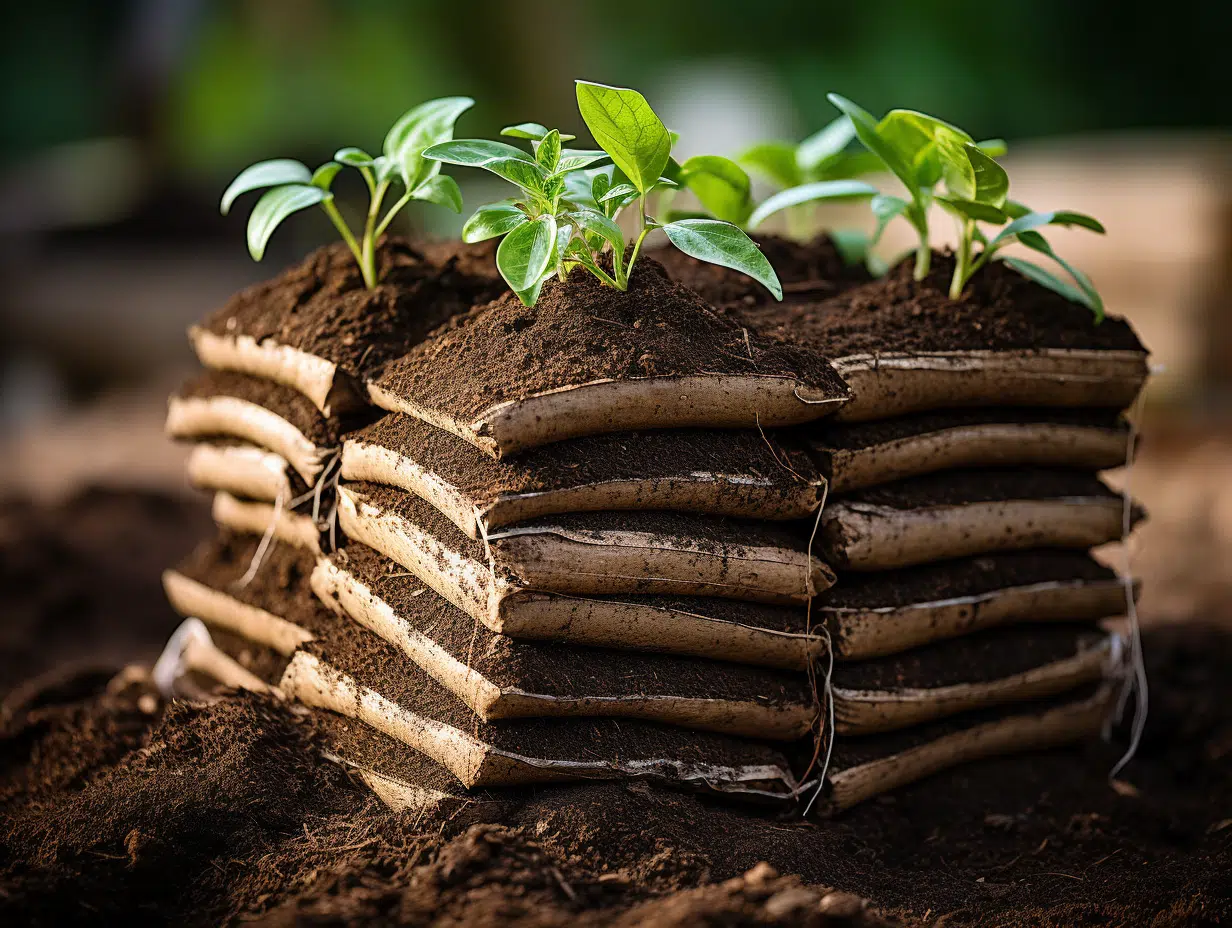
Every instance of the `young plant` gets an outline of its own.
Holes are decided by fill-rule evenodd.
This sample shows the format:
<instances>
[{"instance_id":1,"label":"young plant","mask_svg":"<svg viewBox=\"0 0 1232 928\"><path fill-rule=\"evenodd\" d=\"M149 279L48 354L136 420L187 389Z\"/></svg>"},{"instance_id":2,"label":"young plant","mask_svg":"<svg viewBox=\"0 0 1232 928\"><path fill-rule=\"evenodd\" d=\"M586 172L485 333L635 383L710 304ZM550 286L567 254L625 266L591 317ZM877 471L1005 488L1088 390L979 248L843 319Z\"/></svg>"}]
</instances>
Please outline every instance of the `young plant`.
<instances>
[{"instance_id":1,"label":"young plant","mask_svg":"<svg viewBox=\"0 0 1232 928\"><path fill-rule=\"evenodd\" d=\"M663 175L671 168L672 135L639 92L578 80L576 91L581 116L602 150L562 149L562 141L574 138L532 122L504 129L502 135L531 140L532 153L499 141L459 140L436 145L424 152L426 158L489 170L518 187L518 196L479 208L464 226L463 239L471 243L501 236L496 263L506 281L527 306L534 305L544 281L580 266L608 286L625 291L647 233L661 227L670 241L688 255L749 274L781 298L781 286L767 260L743 231L730 222L704 217L661 222L647 215L647 199L654 191L676 187L680 183ZM627 249L624 233L616 221L622 211L637 204L637 233L631 249ZM600 255L611 250L611 272L601 266Z\"/></svg>"},{"instance_id":2,"label":"young plant","mask_svg":"<svg viewBox=\"0 0 1232 928\"><path fill-rule=\"evenodd\" d=\"M1006 150L1000 139L977 143L965 131L926 114L907 110L894 110L878 121L859 106L836 94L829 94L829 100L849 118L858 139L905 185L907 198L878 193L869 203L877 222L872 242L877 242L889 221L901 215L914 227L920 240L916 250L915 279L921 280L929 273L931 253L928 214L933 202L954 216L958 222L959 241L948 295L957 300L974 273L988 261L998 257L1038 283L1089 307L1099 321L1103 316L1103 303L1087 276L1057 255L1037 229L1047 225L1076 226L1102 234L1105 228L1092 217L1072 211L1037 212L1008 199L1009 177L995 158ZM1035 263L999 254L1014 241L1049 257L1071 275L1078 286L1071 285ZM991 239L978 224L987 223L1002 227Z\"/></svg>"},{"instance_id":3,"label":"young plant","mask_svg":"<svg viewBox=\"0 0 1232 928\"><path fill-rule=\"evenodd\" d=\"M440 162L423 157L425 148L453 138L455 122L475 101L466 97L448 97L427 102L408 111L391 128L384 141L382 154L374 157L357 148L343 148L329 161L312 171L302 163L288 158L256 163L239 174L223 194L220 211L226 216L237 197L252 190L266 189L251 211L247 229L248 248L254 260L261 261L269 239L280 223L294 212L319 204L339 232L358 263L366 287L377 286L376 243L398 212L412 200L432 202L460 212L463 198L454 179L440 173ZM357 169L367 185L370 199L363 228L356 236L333 203L332 182L345 165ZM403 194L382 214L384 199L395 186L401 186Z\"/></svg>"}]
</instances>

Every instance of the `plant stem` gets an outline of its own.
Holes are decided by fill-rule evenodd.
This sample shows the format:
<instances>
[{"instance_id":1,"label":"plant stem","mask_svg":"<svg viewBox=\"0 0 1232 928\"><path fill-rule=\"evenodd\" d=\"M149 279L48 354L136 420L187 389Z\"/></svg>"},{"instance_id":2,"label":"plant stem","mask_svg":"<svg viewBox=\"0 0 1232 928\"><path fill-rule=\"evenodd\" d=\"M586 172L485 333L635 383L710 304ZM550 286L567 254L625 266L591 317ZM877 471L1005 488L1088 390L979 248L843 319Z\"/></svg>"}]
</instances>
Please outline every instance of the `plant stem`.
<instances>
[{"instance_id":1,"label":"plant stem","mask_svg":"<svg viewBox=\"0 0 1232 928\"><path fill-rule=\"evenodd\" d=\"M376 228L375 235L378 238L383 234L395 216L412 198L412 193L408 191L388 210L385 216L380 222Z\"/></svg>"},{"instance_id":2,"label":"plant stem","mask_svg":"<svg viewBox=\"0 0 1232 928\"><path fill-rule=\"evenodd\" d=\"M629 278L632 272L634 264L637 258L643 241L650 230L646 223L646 198L644 194L639 200L640 232L628 260L623 269L623 273L618 276L619 283L617 285L620 290L627 290Z\"/></svg>"},{"instance_id":3,"label":"plant stem","mask_svg":"<svg viewBox=\"0 0 1232 928\"><path fill-rule=\"evenodd\" d=\"M361 269L366 285L370 289L375 288L377 282L376 265L376 225L382 201L389 184L388 180L378 184L371 199L366 221L362 244Z\"/></svg>"},{"instance_id":4,"label":"plant stem","mask_svg":"<svg viewBox=\"0 0 1232 928\"><path fill-rule=\"evenodd\" d=\"M974 270L971 266L971 259L972 243L975 226L974 220L966 219L959 221L959 247L957 252L954 272L951 281L949 296L951 300L957 300Z\"/></svg>"},{"instance_id":5,"label":"plant stem","mask_svg":"<svg viewBox=\"0 0 1232 928\"><path fill-rule=\"evenodd\" d=\"M916 253L914 276L915 281L922 281L927 277L931 264L931 249L927 213L927 204L922 202L917 196L908 208L907 217L916 230L920 240Z\"/></svg>"},{"instance_id":6,"label":"plant stem","mask_svg":"<svg viewBox=\"0 0 1232 928\"><path fill-rule=\"evenodd\" d=\"M364 263L361 249L353 234L333 202L332 198L322 201L321 206L327 215L338 230L360 267L362 275L364 268ZM367 286L372 287L365 275L365 282Z\"/></svg>"}]
</instances>

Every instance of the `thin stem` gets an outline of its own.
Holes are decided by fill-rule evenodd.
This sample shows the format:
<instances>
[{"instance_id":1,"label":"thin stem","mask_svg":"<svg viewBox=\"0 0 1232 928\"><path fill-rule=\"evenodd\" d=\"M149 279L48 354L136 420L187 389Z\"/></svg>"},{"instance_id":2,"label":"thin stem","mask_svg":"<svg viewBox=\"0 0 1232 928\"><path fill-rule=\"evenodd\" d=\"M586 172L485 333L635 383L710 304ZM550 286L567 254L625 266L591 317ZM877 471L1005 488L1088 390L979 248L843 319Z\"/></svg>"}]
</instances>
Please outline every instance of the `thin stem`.
<instances>
[{"instance_id":1,"label":"thin stem","mask_svg":"<svg viewBox=\"0 0 1232 928\"><path fill-rule=\"evenodd\" d=\"M920 240L916 253L914 276L915 281L922 281L927 277L931 264L931 249L927 213L927 203L923 202L917 197L913 201L907 212L907 217L918 233Z\"/></svg>"},{"instance_id":2,"label":"thin stem","mask_svg":"<svg viewBox=\"0 0 1232 928\"><path fill-rule=\"evenodd\" d=\"M954 271L951 281L949 296L951 300L957 300L960 296L973 271L970 265L971 261L972 242L975 229L975 221L968 218L959 221L959 244Z\"/></svg>"},{"instance_id":3,"label":"thin stem","mask_svg":"<svg viewBox=\"0 0 1232 928\"><path fill-rule=\"evenodd\" d=\"M633 249L619 279L618 290L627 290L629 278L631 274L643 241L650 230L646 223L646 198L644 194L639 201L640 232Z\"/></svg>"},{"instance_id":4,"label":"thin stem","mask_svg":"<svg viewBox=\"0 0 1232 928\"><path fill-rule=\"evenodd\" d=\"M389 181L384 181L377 185L371 200L365 224L362 246L361 271L369 289L375 288L377 282L376 265L376 225L382 201L389 185Z\"/></svg>"},{"instance_id":5,"label":"thin stem","mask_svg":"<svg viewBox=\"0 0 1232 928\"><path fill-rule=\"evenodd\" d=\"M353 234L333 202L332 198L322 201L321 206L327 215L338 230L360 267L362 275L364 271L364 264L361 249ZM365 276L365 284L369 287L373 286Z\"/></svg>"},{"instance_id":6,"label":"thin stem","mask_svg":"<svg viewBox=\"0 0 1232 928\"><path fill-rule=\"evenodd\" d=\"M375 235L378 239L385 231L395 216L412 198L412 191L407 191L389 210L378 225L375 231Z\"/></svg>"}]
</instances>

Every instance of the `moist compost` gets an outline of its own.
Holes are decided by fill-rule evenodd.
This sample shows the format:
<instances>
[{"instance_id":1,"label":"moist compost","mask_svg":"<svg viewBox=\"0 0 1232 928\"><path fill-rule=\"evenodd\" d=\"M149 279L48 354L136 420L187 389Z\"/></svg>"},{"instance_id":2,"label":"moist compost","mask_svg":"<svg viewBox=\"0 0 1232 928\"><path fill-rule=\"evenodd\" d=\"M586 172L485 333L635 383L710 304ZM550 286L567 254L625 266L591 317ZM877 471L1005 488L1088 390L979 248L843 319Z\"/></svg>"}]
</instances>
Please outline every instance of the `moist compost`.
<instances>
[{"instance_id":1,"label":"moist compost","mask_svg":"<svg viewBox=\"0 0 1232 928\"><path fill-rule=\"evenodd\" d=\"M700 296L671 281L662 266L652 259L641 259L625 293L603 285L592 274L578 273L545 283L536 306L528 309L515 295L508 293L412 349L404 358L390 364L376 382L379 387L467 424L494 406L550 391L599 381L708 375L781 377L802 381L835 398L846 396L846 387L825 358L810 350L764 340L720 316Z\"/></svg>"},{"instance_id":2,"label":"moist compost","mask_svg":"<svg viewBox=\"0 0 1232 928\"><path fill-rule=\"evenodd\" d=\"M825 299L858 284L869 281L871 276L862 264L847 264L831 238L824 232L806 243L773 235L756 235L754 239L776 273L783 287L785 301ZM692 290L720 310L734 304L748 306L774 303L774 298L765 287L740 272L694 258L671 246L654 249L650 255L662 264L671 278Z\"/></svg>"},{"instance_id":3,"label":"moist compost","mask_svg":"<svg viewBox=\"0 0 1232 928\"><path fill-rule=\"evenodd\" d=\"M455 658L498 686L556 698L658 696L749 700L769 707L812 704L813 698L805 676L708 660L515 640L492 632L413 578L388 558L363 545L353 544L330 558L336 565L355 576L410 626L430 638Z\"/></svg>"},{"instance_id":4,"label":"moist compost","mask_svg":"<svg viewBox=\"0 0 1232 928\"><path fill-rule=\"evenodd\" d=\"M747 484L753 480L778 489L783 498L799 493L804 485L820 479L803 449L747 430L672 430L613 433L565 440L498 460L478 452L472 444L412 416L395 412L349 436L349 440L385 448L403 455L482 505L506 495L540 493L619 481L634 481L645 485L632 508L649 508L661 496L659 482L671 479L696 481L700 475L716 475L732 506L749 493ZM722 477L737 478L725 483Z\"/></svg>"},{"instance_id":5,"label":"moist compost","mask_svg":"<svg viewBox=\"0 0 1232 928\"><path fill-rule=\"evenodd\" d=\"M872 573L845 573L839 584L819 595L814 602L818 606L842 609L869 609L894 608L964 597L975 597L1006 589L1044 583L1107 582L1117 579L1115 572L1096 561L1084 552L1068 551L1037 550L999 553Z\"/></svg>"},{"instance_id":6,"label":"moist compost","mask_svg":"<svg viewBox=\"0 0 1232 928\"><path fill-rule=\"evenodd\" d=\"M735 305L730 310L736 321L761 335L782 343L812 346L832 358L866 355L969 350L1036 351L1043 349L1084 349L1146 352L1127 321L1111 316L1097 324L1091 310L1029 280L1001 261L992 261L977 272L958 301L949 299L948 290L954 266L954 256L934 252L930 274L920 283L913 280L913 258L904 259L882 278L851 288L827 300L805 304Z\"/></svg>"},{"instance_id":7,"label":"moist compost","mask_svg":"<svg viewBox=\"0 0 1232 928\"><path fill-rule=\"evenodd\" d=\"M995 408L930 412L867 422L847 423L823 423L799 428L798 434L809 437L818 447L839 450L859 450L932 433L973 426L996 424L1043 424L1119 431L1128 434L1128 426L1116 410L1084 409L1038 409L1001 407Z\"/></svg>"},{"instance_id":8,"label":"moist compost","mask_svg":"<svg viewBox=\"0 0 1232 928\"><path fill-rule=\"evenodd\" d=\"M1105 641L1108 636L1090 624L1049 623L983 631L951 640L928 645L890 657L836 664L831 678L834 686L854 690L892 690L906 688L930 688L992 682L1074 656Z\"/></svg>"},{"instance_id":9,"label":"moist compost","mask_svg":"<svg viewBox=\"0 0 1232 928\"><path fill-rule=\"evenodd\" d=\"M1010 500L1046 500L1071 498L1120 499L1120 495L1111 490L1097 476L1079 471L1023 468L1008 470L958 470L909 478L891 483L861 489L842 496L843 500L903 510Z\"/></svg>"},{"instance_id":10,"label":"moist compost","mask_svg":"<svg viewBox=\"0 0 1232 928\"><path fill-rule=\"evenodd\" d=\"M404 354L436 328L475 305L488 302L506 289L493 264L495 242L472 246L452 244L419 247L403 239L387 236L379 244L377 253L378 287L367 290L354 257L343 242L321 248L274 278L239 292L202 322L205 329L218 336L250 336L259 344L267 339L328 360L359 381L374 377L388 361Z\"/></svg>"}]
</instances>

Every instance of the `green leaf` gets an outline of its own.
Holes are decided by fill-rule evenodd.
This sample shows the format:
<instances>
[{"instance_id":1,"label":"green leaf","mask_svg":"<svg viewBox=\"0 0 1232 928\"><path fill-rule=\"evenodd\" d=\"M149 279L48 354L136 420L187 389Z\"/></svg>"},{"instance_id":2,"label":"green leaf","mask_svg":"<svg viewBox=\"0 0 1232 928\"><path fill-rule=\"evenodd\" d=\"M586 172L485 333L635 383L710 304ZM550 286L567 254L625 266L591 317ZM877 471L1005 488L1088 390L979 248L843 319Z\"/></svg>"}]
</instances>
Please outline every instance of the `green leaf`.
<instances>
[{"instance_id":1,"label":"green leaf","mask_svg":"<svg viewBox=\"0 0 1232 928\"><path fill-rule=\"evenodd\" d=\"M317 186L309 184L292 184L276 187L267 191L257 202L249 218L247 233L249 251L254 260L261 261L269 239L279 224L291 214L333 198L331 194Z\"/></svg>"},{"instance_id":2,"label":"green leaf","mask_svg":"<svg viewBox=\"0 0 1232 928\"><path fill-rule=\"evenodd\" d=\"M908 206L908 201L892 195L879 194L870 200L870 208L877 221L876 228L871 240L874 244L880 241L885 229L890 221L905 212Z\"/></svg>"},{"instance_id":3,"label":"green leaf","mask_svg":"<svg viewBox=\"0 0 1232 928\"><path fill-rule=\"evenodd\" d=\"M1008 216L1014 219L1020 218L1032 212L1031 208L1019 202L1007 199L1003 207Z\"/></svg>"},{"instance_id":4,"label":"green leaf","mask_svg":"<svg viewBox=\"0 0 1232 928\"><path fill-rule=\"evenodd\" d=\"M544 171L549 175L555 172L561 155L561 140L559 132L553 128L537 144L535 150L535 160Z\"/></svg>"},{"instance_id":5,"label":"green leaf","mask_svg":"<svg viewBox=\"0 0 1232 928\"><path fill-rule=\"evenodd\" d=\"M1057 255L1048 242L1035 231L1026 231L1018 234L1018 239L1022 244L1051 258L1073 277L1078 286L1080 295L1077 301L1087 306L1094 312L1097 321L1102 321L1105 314L1104 305L1100 296L1087 275Z\"/></svg>"},{"instance_id":6,"label":"green leaf","mask_svg":"<svg viewBox=\"0 0 1232 928\"><path fill-rule=\"evenodd\" d=\"M615 200L626 200L626 198L634 198L639 195L639 191L631 184L620 184L610 188L601 198L600 202L609 202Z\"/></svg>"},{"instance_id":7,"label":"green leaf","mask_svg":"<svg viewBox=\"0 0 1232 928\"><path fill-rule=\"evenodd\" d=\"M387 181L399 172L399 166L397 162L385 155L380 155L373 160L372 169L378 184Z\"/></svg>"},{"instance_id":8,"label":"green leaf","mask_svg":"<svg viewBox=\"0 0 1232 928\"><path fill-rule=\"evenodd\" d=\"M899 149L914 171L916 186L930 188L944 175L953 186L953 192L964 198L972 198L975 181L973 169L962 151L964 145L972 142L971 137L960 129L934 117L915 111L898 109L889 112L878 125L878 133Z\"/></svg>"},{"instance_id":9,"label":"green leaf","mask_svg":"<svg viewBox=\"0 0 1232 928\"><path fill-rule=\"evenodd\" d=\"M1029 279L1049 289L1074 302L1087 306L1095 312L1097 320L1103 319L1102 303L1099 310L1088 301L1086 296L1081 290L1057 277L1047 270L1032 262L1017 257L1005 257L1000 259L1006 264L1018 271Z\"/></svg>"},{"instance_id":10,"label":"green leaf","mask_svg":"<svg viewBox=\"0 0 1232 928\"><path fill-rule=\"evenodd\" d=\"M461 212L463 204L462 194L454 178L443 174L438 174L427 179L414 190L413 199L434 203L448 208L457 213Z\"/></svg>"},{"instance_id":11,"label":"green leaf","mask_svg":"<svg viewBox=\"0 0 1232 928\"><path fill-rule=\"evenodd\" d=\"M655 185L667 166L671 148L671 139L667 129L642 95L635 90L608 86L584 81L576 81L576 92L580 113L595 139L640 192L646 193Z\"/></svg>"},{"instance_id":12,"label":"green leaf","mask_svg":"<svg viewBox=\"0 0 1232 928\"><path fill-rule=\"evenodd\" d=\"M623 255L624 247L624 237L621 229L613 220L597 210L583 209L569 213L570 218L576 222L584 231L597 235L609 244L615 253Z\"/></svg>"},{"instance_id":13,"label":"green leaf","mask_svg":"<svg viewBox=\"0 0 1232 928\"><path fill-rule=\"evenodd\" d=\"M254 164L242 171L227 188L222 197L220 208L221 214L226 215L237 198L242 194L259 189L290 184L309 184L312 179L312 172L303 163L290 159L275 159Z\"/></svg>"},{"instance_id":14,"label":"green leaf","mask_svg":"<svg viewBox=\"0 0 1232 928\"><path fill-rule=\"evenodd\" d=\"M792 145L781 142L765 142L749 148L736 159L751 170L783 188L797 186L804 181L796 161L796 150Z\"/></svg>"},{"instance_id":15,"label":"green leaf","mask_svg":"<svg viewBox=\"0 0 1232 928\"><path fill-rule=\"evenodd\" d=\"M833 180L853 178L886 170L886 164L871 151L862 151L843 152L824 160L808 173L807 180Z\"/></svg>"},{"instance_id":16,"label":"green leaf","mask_svg":"<svg viewBox=\"0 0 1232 928\"><path fill-rule=\"evenodd\" d=\"M968 144L962 149L971 166L974 174L974 195L970 198L974 201L1002 208L1007 198L1009 185L1008 174L1001 165L975 145Z\"/></svg>"},{"instance_id":17,"label":"green leaf","mask_svg":"<svg viewBox=\"0 0 1232 928\"><path fill-rule=\"evenodd\" d=\"M838 250L845 265L854 266L865 263L870 248L873 243L869 236L861 230L850 229L836 230L829 231L829 236Z\"/></svg>"},{"instance_id":18,"label":"green leaf","mask_svg":"<svg viewBox=\"0 0 1232 928\"><path fill-rule=\"evenodd\" d=\"M1007 217L1003 210L990 204L953 197L936 196L937 203L950 212L961 218L1000 224L1006 222Z\"/></svg>"},{"instance_id":19,"label":"green leaf","mask_svg":"<svg viewBox=\"0 0 1232 928\"><path fill-rule=\"evenodd\" d=\"M505 235L521 224L529 221L526 213L515 205L512 200L508 200L479 207L466 222L462 231L462 241L469 243L474 243Z\"/></svg>"},{"instance_id":20,"label":"green leaf","mask_svg":"<svg viewBox=\"0 0 1232 928\"><path fill-rule=\"evenodd\" d=\"M841 153L855 137L855 128L850 118L844 115L837 118L799 144L795 152L795 160L800 170L807 173L814 170L824 161Z\"/></svg>"},{"instance_id":21,"label":"green leaf","mask_svg":"<svg viewBox=\"0 0 1232 928\"><path fill-rule=\"evenodd\" d=\"M521 138L536 141L543 139L549 132L548 128L540 124L532 122L527 122L506 127L501 130L500 135L507 137ZM574 140L577 136L561 133L559 135L562 142Z\"/></svg>"},{"instance_id":22,"label":"green leaf","mask_svg":"<svg viewBox=\"0 0 1232 928\"><path fill-rule=\"evenodd\" d=\"M556 217L548 214L518 225L503 238L497 250L497 266L510 288L519 293L530 289L537 283L548 266L555 246L557 227Z\"/></svg>"},{"instance_id":23,"label":"green leaf","mask_svg":"<svg viewBox=\"0 0 1232 928\"><path fill-rule=\"evenodd\" d=\"M741 272L763 284L777 299L782 300L782 287L771 265L753 241L741 230L732 224L710 219L691 219L667 224L663 228L672 244L691 257Z\"/></svg>"},{"instance_id":24,"label":"green leaf","mask_svg":"<svg viewBox=\"0 0 1232 928\"><path fill-rule=\"evenodd\" d=\"M547 174L529 154L513 146L494 141L476 139L451 141L432 146L424 151L424 157L434 161L485 169L527 190L542 191L547 180Z\"/></svg>"},{"instance_id":25,"label":"green leaf","mask_svg":"<svg viewBox=\"0 0 1232 928\"><path fill-rule=\"evenodd\" d=\"M562 149L559 162L556 167L555 173L560 174L589 167L599 161L609 159L607 153L600 150L588 150Z\"/></svg>"},{"instance_id":26,"label":"green leaf","mask_svg":"<svg viewBox=\"0 0 1232 928\"><path fill-rule=\"evenodd\" d=\"M909 154L900 151L896 144L882 137L879 131L878 124L869 113L851 101L837 94L829 93L826 98L850 119L858 138L865 147L883 161L888 169L893 173L914 193L917 187L916 172Z\"/></svg>"},{"instance_id":27,"label":"green leaf","mask_svg":"<svg viewBox=\"0 0 1232 928\"><path fill-rule=\"evenodd\" d=\"M1029 212L1016 218L1009 225L1005 226L993 240L992 244L1007 243L1012 238L1034 229L1049 225L1070 226L1078 226L1102 234L1106 231L1104 227L1099 221L1088 215L1071 211L1050 211L1048 212Z\"/></svg>"},{"instance_id":28,"label":"green leaf","mask_svg":"<svg viewBox=\"0 0 1232 928\"><path fill-rule=\"evenodd\" d=\"M335 177L342 170L342 165L333 161L324 163L314 171L311 178L310 183L327 191L329 190Z\"/></svg>"},{"instance_id":29,"label":"green leaf","mask_svg":"<svg viewBox=\"0 0 1232 928\"><path fill-rule=\"evenodd\" d=\"M977 147L987 155L993 158L1000 158L1007 154L1008 146L1004 139L996 138L983 140L976 143Z\"/></svg>"},{"instance_id":30,"label":"green leaf","mask_svg":"<svg viewBox=\"0 0 1232 928\"><path fill-rule=\"evenodd\" d=\"M424 149L452 139L457 119L475 104L470 97L447 97L426 102L410 110L399 119L387 134L383 148L384 154L397 164L406 188L411 191L440 170L439 162L425 158Z\"/></svg>"},{"instance_id":31,"label":"green leaf","mask_svg":"<svg viewBox=\"0 0 1232 928\"><path fill-rule=\"evenodd\" d=\"M611 188L611 178L605 174L600 173L595 175L591 181L591 196L596 204L600 203Z\"/></svg>"},{"instance_id":32,"label":"green leaf","mask_svg":"<svg viewBox=\"0 0 1232 928\"><path fill-rule=\"evenodd\" d=\"M787 189L771 196L761 203L748 219L748 228L754 229L770 216L784 209L810 202L826 200L872 197L878 194L877 189L864 182L852 180L814 182Z\"/></svg>"},{"instance_id":33,"label":"green leaf","mask_svg":"<svg viewBox=\"0 0 1232 928\"><path fill-rule=\"evenodd\" d=\"M727 158L711 155L702 155L688 159L682 167L685 185L695 194L701 204L716 218L742 226L753 210L750 177L739 165Z\"/></svg>"},{"instance_id":34,"label":"green leaf","mask_svg":"<svg viewBox=\"0 0 1232 928\"><path fill-rule=\"evenodd\" d=\"M351 147L338 149L334 156L335 160L345 165L358 168L372 166L374 162L373 157L359 148Z\"/></svg>"}]
</instances>

